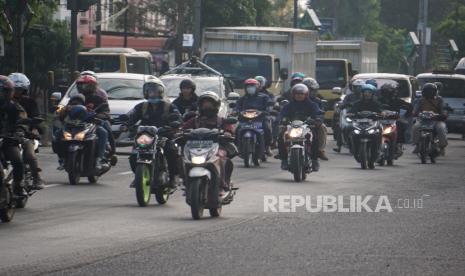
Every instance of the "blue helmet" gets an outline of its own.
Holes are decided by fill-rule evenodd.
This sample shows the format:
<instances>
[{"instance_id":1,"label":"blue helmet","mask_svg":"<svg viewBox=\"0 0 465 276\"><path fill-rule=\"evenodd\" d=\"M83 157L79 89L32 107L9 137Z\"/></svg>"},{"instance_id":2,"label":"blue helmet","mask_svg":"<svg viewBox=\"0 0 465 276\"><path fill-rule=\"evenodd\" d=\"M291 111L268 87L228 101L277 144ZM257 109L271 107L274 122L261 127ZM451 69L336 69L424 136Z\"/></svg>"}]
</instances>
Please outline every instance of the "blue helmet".
<instances>
[{"instance_id":1,"label":"blue helmet","mask_svg":"<svg viewBox=\"0 0 465 276\"><path fill-rule=\"evenodd\" d=\"M85 119L87 115L87 110L85 106L81 105L74 105L76 106L72 106L72 107L68 114L70 119L75 120L85 120Z\"/></svg>"},{"instance_id":2,"label":"blue helmet","mask_svg":"<svg viewBox=\"0 0 465 276\"><path fill-rule=\"evenodd\" d=\"M361 90L362 93L368 91L372 93L374 96L375 94L377 89L376 88L376 87L370 84L365 84L363 85L362 85L360 90Z\"/></svg>"},{"instance_id":3,"label":"blue helmet","mask_svg":"<svg viewBox=\"0 0 465 276\"><path fill-rule=\"evenodd\" d=\"M376 90L378 87L377 81L374 79L369 79L364 82L367 84L369 84L375 87Z\"/></svg>"}]
</instances>

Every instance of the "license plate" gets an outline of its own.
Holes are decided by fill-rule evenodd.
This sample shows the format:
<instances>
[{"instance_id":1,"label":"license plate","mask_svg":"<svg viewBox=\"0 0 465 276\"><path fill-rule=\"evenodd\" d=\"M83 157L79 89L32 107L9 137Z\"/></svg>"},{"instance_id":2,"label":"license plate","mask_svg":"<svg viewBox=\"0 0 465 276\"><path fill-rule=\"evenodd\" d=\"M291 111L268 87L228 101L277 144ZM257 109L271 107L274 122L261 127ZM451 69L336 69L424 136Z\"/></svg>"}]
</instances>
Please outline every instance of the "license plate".
<instances>
[{"instance_id":1,"label":"license plate","mask_svg":"<svg viewBox=\"0 0 465 276\"><path fill-rule=\"evenodd\" d=\"M357 122L362 123L370 123L373 121L370 119L358 119Z\"/></svg>"},{"instance_id":2,"label":"license plate","mask_svg":"<svg viewBox=\"0 0 465 276\"><path fill-rule=\"evenodd\" d=\"M242 128L256 129L260 129L262 126L263 125L259 124L255 123L257 124L244 124Z\"/></svg>"}]
</instances>

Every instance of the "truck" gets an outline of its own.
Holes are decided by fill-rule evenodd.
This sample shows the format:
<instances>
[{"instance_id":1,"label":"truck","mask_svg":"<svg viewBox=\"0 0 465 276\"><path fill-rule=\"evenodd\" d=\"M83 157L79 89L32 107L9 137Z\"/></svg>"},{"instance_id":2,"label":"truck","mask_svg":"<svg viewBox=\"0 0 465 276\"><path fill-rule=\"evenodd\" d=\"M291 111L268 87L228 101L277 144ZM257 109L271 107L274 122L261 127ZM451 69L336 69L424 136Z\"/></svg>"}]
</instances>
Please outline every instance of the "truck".
<instances>
[{"instance_id":1,"label":"truck","mask_svg":"<svg viewBox=\"0 0 465 276\"><path fill-rule=\"evenodd\" d=\"M361 41L355 40L340 40L336 41L318 41L317 45L316 78L320 85L319 93L327 102L325 117L325 121L330 124L333 118L334 106L349 87L349 83L352 77L359 73L377 73L378 68L378 44L374 42ZM341 91L341 93L333 92L334 87L340 87L336 91Z\"/></svg>"},{"instance_id":2,"label":"truck","mask_svg":"<svg viewBox=\"0 0 465 276\"><path fill-rule=\"evenodd\" d=\"M302 72L309 76L315 76L317 32L299 29L270 27L210 27L203 30L201 54L203 62L221 73L233 82L235 91L241 93L244 80L260 75L266 77L271 93L277 95L289 88L288 74L292 72Z\"/></svg>"}]
</instances>

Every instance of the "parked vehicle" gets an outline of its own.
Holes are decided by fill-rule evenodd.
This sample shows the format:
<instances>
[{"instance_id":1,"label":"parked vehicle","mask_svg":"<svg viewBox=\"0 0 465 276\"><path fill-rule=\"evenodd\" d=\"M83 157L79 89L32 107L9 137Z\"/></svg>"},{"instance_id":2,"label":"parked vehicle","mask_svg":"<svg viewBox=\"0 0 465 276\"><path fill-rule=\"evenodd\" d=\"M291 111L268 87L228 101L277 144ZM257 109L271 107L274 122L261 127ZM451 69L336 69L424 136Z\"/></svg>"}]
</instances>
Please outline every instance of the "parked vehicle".
<instances>
[{"instance_id":1,"label":"parked vehicle","mask_svg":"<svg viewBox=\"0 0 465 276\"><path fill-rule=\"evenodd\" d=\"M183 161L185 168L185 173L186 203L191 207L191 214L193 219L200 219L203 215L204 209L208 209L211 217L217 217L221 215L222 207L232 202L235 194L235 190L231 185L224 195L219 195L219 189L221 182L223 170L220 167L220 160L217 155L220 144L233 142L234 138L222 135L222 132L216 129L212 130L202 128L198 128L185 133L182 138L184 146L183 155Z\"/></svg>"},{"instance_id":2,"label":"parked vehicle","mask_svg":"<svg viewBox=\"0 0 465 276\"><path fill-rule=\"evenodd\" d=\"M107 146L104 157L105 165L99 170L96 169L96 160L97 142L98 138L96 133L97 125L102 122L96 118L89 118L85 121L80 118L76 118L72 117L72 109L69 113L70 120L65 123L63 130L63 135L61 143L63 143L66 150L64 152L64 168L68 174L68 178L71 185L78 185L81 177L87 177L90 183L96 183L99 177L110 170L111 166L115 166L117 161L116 156L110 154L111 149L109 143ZM73 108L82 108L82 106L73 106Z\"/></svg>"},{"instance_id":3,"label":"parked vehicle","mask_svg":"<svg viewBox=\"0 0 465 276\"><path fill-rule=\"evenodd\" d=\"M436 158L439 154L440 150L439 149L439 141L434 132L434 128L436 119L437 119L438 115L433 112L422 112L417 116L420 121L420 136L418 148L419 148L418 156L420 157L422 165L426 163L429 156L431 163L436 163Z\"/></svg>"},{"instance_id":4,"label":"parked vehicle","mask_svg":"<svg viewBox=\"0 0 465 276\"><path fill-rule=\"evenodd\" d=\"M250 109L241 112L239 116L239 127L240 131L237 135L239 151L244 163L244 166L248 168L252 164L256 166L260 166L260 161L266 161L265 148L264 133L263 124L264 116L266 116L266 113L254 109Z\"/></svg>"},{"instance_id":5,"label":"parked vehicle","mask_svg":"<svg viewBox=\"0 0 465 276\"><path fill-rule=\"evenodd\" d=\"M313 135L311 128L316 126L314 120L309 119L305 122L297 120L292 122L287 126L286 136L286 143L288 147L288 156L289 172L293 173L294 182L300 182L306 179L307 174L311 173L312 168L311 151L312 144L311 143Z\"/></svg>"},{"instance_id":6,"label":"parked vehicle","mask_svg":"<svg viewBox=\"0 0 465 276\"><path fill-rule=\"evenodd\" d=\"M397 135L398 135L396 122L400 115L396 112L390 111L383 111L383 117L380 123L382 127L382 141L380 155L378 162L379 166L384 166L386 162L388 166L392 166L395 160L399 158L402 153L403 152L398 150L397 139Z\"/></svg>"},{"instance_id":7,"label":"parked vehicle","mask_svg":"<svg viewBox=\"0 0 465 276\"><path fill-rule=\"evenodd\" d=\"M366 168L375 169L375 162L378 160L381 141L381 132L382 130L379 121L379 117L377 113L366 111L365 111L354 114L350 114L347 116L353 120L353 128L350 137L352 152L356 161L360 163L362 169L368 169Z\"/></svg>"}]
</instances>

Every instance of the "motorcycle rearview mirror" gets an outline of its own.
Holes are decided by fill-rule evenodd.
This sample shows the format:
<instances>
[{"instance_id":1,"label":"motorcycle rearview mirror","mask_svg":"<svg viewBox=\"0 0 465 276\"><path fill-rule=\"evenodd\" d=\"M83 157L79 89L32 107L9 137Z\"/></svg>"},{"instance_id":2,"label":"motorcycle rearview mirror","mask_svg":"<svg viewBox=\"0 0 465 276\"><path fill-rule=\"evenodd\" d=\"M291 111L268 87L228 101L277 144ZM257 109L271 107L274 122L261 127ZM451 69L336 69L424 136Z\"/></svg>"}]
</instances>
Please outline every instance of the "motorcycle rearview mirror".
<instances>
[{"instance_id":1,"label":"motorcycle rearview mirror","mask_svg":"<svg viewBox=\"0 0 465 276\"><path fill-rule=\"evenodd\" d=\"M229 117L225 119L224 118L224 123L227 124L236 124L238 122L237 118L233 117Z\"/></svg>"},{"instance_id":2,"label":"motorcycle rearview mirror","mask_svg":"<svg viewBox=\"0 0 465 276\"><path fill-rule=\"evenodd\" d=\"M338 95L342 95L342 88L340 87L333 87L332 90L332 94Z\"/></svg>"},{"instance_id":3,"label":"motorcycle rearview mirror","mask_svg":"<svg viewBox=\"0 0 465 276\"><path fill-rule=\"evenodd\" d=\"M228 95L228 101L237 101L240 97L240 95L238 93L234 92L230 92Z\"/></svg>"},{"instance_id":4,"label":"motorcycle rearview mirror","mask_svg":"<svg viewBox=\"0 0 465 276\"><path fill-rule=\"evenodd\" d=\"M280 79L283 80L287 80L289 76L289 72L287 68L282 68L280 71Z\"/></svg>"}]
</instances>

